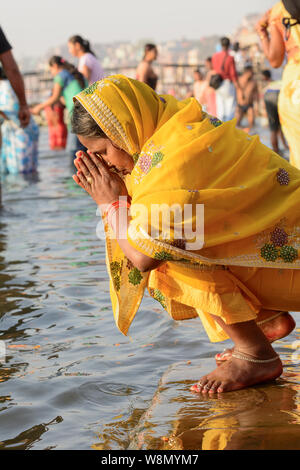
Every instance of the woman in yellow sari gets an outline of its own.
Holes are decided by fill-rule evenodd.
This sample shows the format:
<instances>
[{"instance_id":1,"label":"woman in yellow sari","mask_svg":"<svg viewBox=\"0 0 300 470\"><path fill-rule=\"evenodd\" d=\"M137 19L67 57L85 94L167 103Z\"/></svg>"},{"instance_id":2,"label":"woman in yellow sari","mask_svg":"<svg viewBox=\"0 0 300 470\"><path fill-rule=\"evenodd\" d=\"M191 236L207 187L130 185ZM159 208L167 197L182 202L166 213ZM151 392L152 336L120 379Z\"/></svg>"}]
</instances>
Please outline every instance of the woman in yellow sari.
<instances>
[{"instance_id":1,"label":"woman in yellow sari","mask_svg":"<svg viewBox=\"0 0 300 470\"><path fill-rule=\"evenodd\" d=\"M110 280L111 300L116 324L122 333L126 334L142 299L145 287L176 321L200 316L211 342L221 341L230 337L235 345L231 358L201 380L192 390L210 394L239 389L278 377L282 372L281 361L256 321L271 320L285 310L300 311L300 259L298 255L300 236L300 172L262 144L257 136L249 136L235 127L235 120L224 123L204 112L194 97L180 102L171 96L157 94L145 84L118 74L98 82L76 95L72 120L73 131L89 152L77 152L75 182L87 191L102 211L106 236L106 260Z\"/></svg>"},{"instance_id":2,"label":"woman in yellow sari","mask_svg":"<svg viewBox=\"0 0 300 470\"><path fill-rule=\"evenodd\" d=\"M257 25L257 30L260 36L263 51L271 66L277 68L282 65L287 55L287 63L284 69L282 80L282 85L279 97L278 108L282 128L290 148L290 163L300 169L300 137L299 133L300 125L300 4L299 0L284 0L276 3L273 8L266 13L260 20Z\"/></svg>"}]
</instances>

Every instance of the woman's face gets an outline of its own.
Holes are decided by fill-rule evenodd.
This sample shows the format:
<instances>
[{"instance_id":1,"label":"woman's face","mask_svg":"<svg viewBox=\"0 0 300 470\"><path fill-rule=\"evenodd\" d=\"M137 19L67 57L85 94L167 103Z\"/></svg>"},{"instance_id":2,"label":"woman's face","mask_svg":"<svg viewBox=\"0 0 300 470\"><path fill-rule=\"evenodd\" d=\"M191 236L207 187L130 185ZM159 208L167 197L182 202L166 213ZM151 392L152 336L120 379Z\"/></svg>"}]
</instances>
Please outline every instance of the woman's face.
<instances>
[{"instance_id":1,"label":"woman's face","mask_svg":"<svg viewBox=\"0 0 300 470\"><path fill-rule=\"evenodd\" d=\"M115 146L109 138L95 137L88 137L79 135L77 136L80 141L87 149L90 152L97 154L102 157L107 164L110 168L115 170L123 175L129 174L132 172L134 165L133 158L129 154Z\"/></svg>"},{"instance_id":2,"label":"woman's face","mask_svg":"<svg viewBox=\"0 0 300 470\"><path fill-rule=\"evenodd\" d=\"M50 72L52 76L54 76L58 74L59 72L59 66L56 64L52 64L54 65L50 66Z\"/></svg>"},{"instance_id":3,"label":"woman's face","mask_svg":"<svg viewBox=\"0 0 300 470\"><path fill-rule=\"evenodd\" d=\"M158 53L156 48L154 48L152 49L148 51L147 51L146 55L146 59L149 61L155 61L157 58Z\"/></svg>"},{"instance_id":4,"label":"woman's face","mask_svg":"<svg viewBox=\"0 0 300 470\"><path fill-rule=\"evenodd\" d=\"M68 48L69 52L72 56L77 57L78 53L80 49L80 47L79 43L73 43L69 41L68 44Z\"/></svg>"}]
</instances>

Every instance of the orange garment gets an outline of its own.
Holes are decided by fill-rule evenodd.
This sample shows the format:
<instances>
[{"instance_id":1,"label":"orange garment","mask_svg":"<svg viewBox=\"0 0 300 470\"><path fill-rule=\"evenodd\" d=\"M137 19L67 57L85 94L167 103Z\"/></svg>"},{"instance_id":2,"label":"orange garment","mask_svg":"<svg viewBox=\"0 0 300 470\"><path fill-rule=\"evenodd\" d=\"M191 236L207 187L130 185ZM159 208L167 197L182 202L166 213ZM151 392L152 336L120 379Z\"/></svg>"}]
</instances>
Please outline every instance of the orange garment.
<instances>
[{"instance_id":1,"label":"orange garment","mask_svg":"<svg viewBox=\"0 0 300 470\"><path fill-rule=\"evenodd\" d=\"M300 122L300 24L291 27L288 33L282 22L283 18L289 18L291 17L280 0L272 9L270 17L270 23L275 25L280 32L283 38L288 58L288 62L284 69L282 80L282 85L278 103L278 108L282 129L289 145L290 149L290 163L300 170L300 138L299 134Z\"/></svg>"},{"instance_id":2,"label":"orange garment","mask_svg":"<svg viewBox=\"0 0 300 470\"><path fill-rule=\"evenodd\" d=\"M58 103L52 106L48 106L45 108L45 112L48 125L49 135L49 145L51 149L59 149L57 148L65 149L67 141L67 127L64 121L64 107Z\"/></svg>"}]
</instances>

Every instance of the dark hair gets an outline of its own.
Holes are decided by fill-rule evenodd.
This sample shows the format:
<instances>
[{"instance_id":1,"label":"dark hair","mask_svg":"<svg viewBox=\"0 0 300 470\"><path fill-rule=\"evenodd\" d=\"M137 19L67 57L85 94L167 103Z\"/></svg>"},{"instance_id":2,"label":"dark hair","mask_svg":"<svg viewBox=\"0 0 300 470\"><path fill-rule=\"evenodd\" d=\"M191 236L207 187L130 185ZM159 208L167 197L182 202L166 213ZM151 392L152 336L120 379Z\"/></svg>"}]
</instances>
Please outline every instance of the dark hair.
<instances>
[{"instance_id":1,"label":"dark hair","mask_svg":"<svg viewBox=\"0 0 300 470\"><path fill-rule=\"evenodd\" d=\"M72 132L78 135L89 137L98 137L107 138L107 136L96 122L79 101L75 98L73 109L71 115L71 120Z\"/></svg>"},{"instance_id":2,"label":"dark hair","mask_svg":"<svg viewBox=\"0 0 300 470\"><path fill-rule=\"evenodd\" d=\"M77 80L82 89L85 88L86 85L84 76L80 73L74 65L70 63L65 60L60 56L52 56L49 61L49 66L57 65L64 68L65 69Z\"/></svg>"},{"instance_id":3,"label":"dark hair","mask_svg":"<svg viewBox=\"0 0 300 470\"><path fill-rule=\"evenodd\" d=\"M70 38L69 37L69 42L74 43L72 44L79 43L85 53L90 53L96 56L94 52L91 50L89 41L84 39L80 36L79 35L75 35Z\"/></svg>"},{"instance_id":4,"label":"dark hair","mask_svg":"<svg viewBox=\"0 0 300 470\"><path fill-rule=\"evenodd\" d=\"M244 68L244 72L249 72L247 71L251 72L249 71L253 72L253 66L249 64L248 66L247 64Z\"/></svg>"},{"instance_id":5,"label":"dark hair","mask_svg":"<svg viewBox=\"0 0 300 470\"><path fill-rule=\"evenodd\" d=\"M200 75L200 76L203 80L203 72L202 74L201 70L197 69L194 69L193 73L196 74Z\"/></svg>"},{"instance_id":6,"label":"dark hair","mask_svg":"<svg viewBox=\"0 0 300 470\"><path fill-rule=\"evenodd\" d=\"M269 70L264 70L261 72L263 76L267 79L271 79L272 75L271 76L271 71Z\"/></svg>"},{"instance_id":7,"label":"dark hair","mask_svg":"<svg viewBox=\"0 0 300 470\"><path fill-rule=\"evenodd\" d=\"M144 50L144 59L147 53L148 52L155 49L156 51L157 49L156 45L151 43L147 43L146 45L145 43Z\"/></svg>"},{"instance_id":8,"label":"dark hair","mask_svg":"<svg viewBox=\"0 0 300 470\"><path fill-rule=\"evenodd\" d=\"M298 21L299 24L300 20L300 1L298 0L283 0L283 3L285 8L291 16L294 19Z\"/></svg>"},{"instance_id":9,"label":"dark hair","mask_svg":"<svg viewBox=\"0 0 300 470\"><path fill-rule=\"evenodd\" d=\"M227 37L223 37L222 39L221 37L221 43L222 47L228 49L230 45L230 41Z\"/></svg>"},{"instance_id":10,"label":"dark hair","mask_svg":"<svg viewBox=\"0 0 300 470\"><path fill-rule=\"evenodd\" d=\"M238 52L240 48L240 46L239 42L235 42L233 45L233 51Z\"/></svg>"},{"instance_id":11,"label":"dark hair","mask_svg":"<svg viewBox=\"0 0 300 470\"><path fill-rule=\"evenodd\" d=\"M210 56L206 58L206 62L207 61L211 63L212 61L212 57Z\"/></svg>"}]
</instances>

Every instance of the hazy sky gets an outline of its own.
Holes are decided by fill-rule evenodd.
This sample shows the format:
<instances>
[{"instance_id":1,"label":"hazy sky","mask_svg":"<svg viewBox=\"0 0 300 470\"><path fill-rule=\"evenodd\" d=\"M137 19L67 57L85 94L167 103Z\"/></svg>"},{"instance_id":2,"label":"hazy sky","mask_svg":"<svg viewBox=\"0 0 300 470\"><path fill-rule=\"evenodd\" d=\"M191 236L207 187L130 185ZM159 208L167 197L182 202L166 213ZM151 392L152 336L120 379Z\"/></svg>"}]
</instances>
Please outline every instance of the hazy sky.
<instances>
[{"instance_id":1,"label":"hazy sky","mask_svg":"<svg viewBox=\"0 0 300 470\"><path fill-rule=\"evenodd\" d=\"M136 40L146 38L156 41L186 37L193 39L212 34L228 34L235 29L245 14L265 11L274 4L275 0L126 0L6 0L1 7L1 25L13 47L16 57L40 55L46 53L50 47L61 44L74 34L79 34L93 42L111 42L115 40Z\"/></svg>"}]
</instances>

